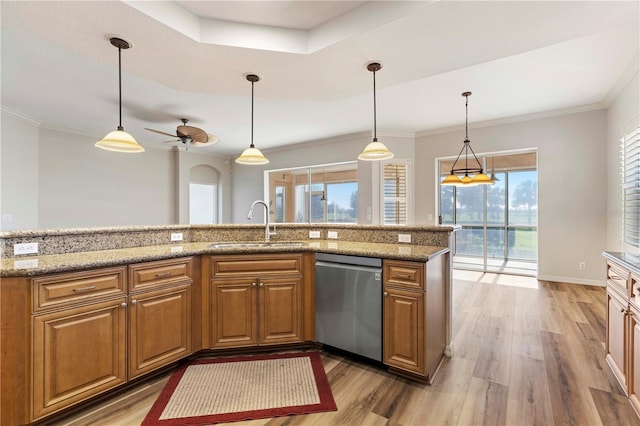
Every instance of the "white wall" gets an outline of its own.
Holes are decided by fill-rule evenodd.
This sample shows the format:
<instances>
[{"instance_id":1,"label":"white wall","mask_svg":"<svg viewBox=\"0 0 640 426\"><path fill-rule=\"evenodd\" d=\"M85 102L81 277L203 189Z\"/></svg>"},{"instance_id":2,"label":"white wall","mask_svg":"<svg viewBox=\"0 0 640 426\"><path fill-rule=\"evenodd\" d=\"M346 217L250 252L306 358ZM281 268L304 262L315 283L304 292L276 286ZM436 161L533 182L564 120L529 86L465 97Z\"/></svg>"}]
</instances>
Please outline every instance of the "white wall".
<instances>
[{"instance_id":1,"label":"white wall","mask_svg":"<svg viewBox=\"0 0 640 426\"><path fill-rule=\"evenodd\" d=\"M264 198L263 174L267 170L334 163L358 160L357 156L371 140L371 132L363 132L319 140L305 142L283 148L263 151L264 155L269 159L270 163L263 166L252 166L233 163L233 180L232 223L247 223L246 215L252 201ZM374 168L378 162L359 161L358 168L359 223L366 223L366 206L373 204L371 200L373 192L372 180L378 176ZM414 159L414 137L402 135L386 135L378 132L378 140L382 142L394 153L397 158L405 158ZM256 210L252 222L259 223L264 222L263 210Z\"/></svg>"},{"instance_id":2,"label":"white wall","mask_svg":"<svg viewBox=\"0 0 640 426\"><path fill-rule=\"evenodd\" d=\"M636 62L636 72L608 109L607 120L608 125L607 134L607 229L606 251L621 251L622 229L622 220L621 209L622 203L620 185L620 138L636 126L640 125L640 104L639 97L640 89L638 67Z\"/></svg>"},{"instance_id":3,"label":"white wall","mask_svg":"<svg viewBox=\"0 0 640 426\"><path fill-rule=\"evenodd\" d=\"M15 115L2 111L1 119L0 150L0 212L2 219L0 230L33 229L38 227L38 178L39 174L38 137L38 130L37 123L27 119L20 118Z\"/></svg>"},{"instance_id":4,"label":"white wall","mask_svg":"<svg viewBox=\"0 0 640 426\"><path fill-rule=\"evenodd\" d=\"M97 149L93 146L98 138L41 127L36 121L25 119L3 110L0 146L0 211L5 219L10 214L13 220L2 222L2 230L151 225L188 223L189 169L195 165L206 164L218 170L220 178L219 187L222 197L218 214L223 222L229 221L230 213L231 186L228 168L229 158L199 153L169 150L149 149L139 154L125 154Z\"/></svg>"},{"instance_id":5,"label":"white wall","mask_svg":"<svg viewBox=\"0 0 640 426\"><path fill-rule=\"evenodd\" d=\"M40 129L39 228L61 227L66 228L101 226L155 225L176 223L175 206L175 165L170 151L148 149L142 154L124 154L95 148L95 138L54 130Z\"/></svg>"},{"instance_id":6,"label":"white wall","mask_svg":"<svg viewBox=\"0 0 640 426\"><path fill-rule=\"evenodd\" d=\"M601 284L604 271L601 253L605 248L606 236L606 220L605 215L607 195L606 181L602 178L606 173L606 110L592 111L485 127L470 127L469 134L472 147L477 154L532 148L538 149L538 271L540 279L590 284ZM417 191L415 217L416 223L427 223L427 214L437 217L435 173L436 158L456 156L464 138L464 130L440 134L420 136L416 140L416 181L420 186ZM586 262L587 270L580 271L577 264L582 261Z\"/></svg>"}]
</instances>

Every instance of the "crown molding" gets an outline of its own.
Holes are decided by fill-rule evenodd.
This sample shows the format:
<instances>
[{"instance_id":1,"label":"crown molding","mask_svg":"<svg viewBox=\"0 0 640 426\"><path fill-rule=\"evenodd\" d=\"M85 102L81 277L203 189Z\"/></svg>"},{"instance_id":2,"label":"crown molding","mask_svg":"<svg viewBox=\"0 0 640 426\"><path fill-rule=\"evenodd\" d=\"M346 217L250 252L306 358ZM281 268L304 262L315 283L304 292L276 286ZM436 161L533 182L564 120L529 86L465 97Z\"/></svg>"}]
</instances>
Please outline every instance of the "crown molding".
<instances>
[{"instance_id":1,"label":"crown molding","mask_svg":"<svg viewBox=\"0 0 640 426\"><path fill-rule=\"evenodd\" d=\"M0 107L0 111L4 114L8 115L19 120L24 122L35 126L40 127L42 123L38 120L22 113L7 107L3 105Z\"/></svg>"},{"instance_id":2,"label":"crown molding","mask_svg":"<svg viewBox=\"0 0 640 426\"><path fill-rule=\"evenodd\" d=\"M606 108L610 107L616 99L624 89L632 80L639 72L640 66L640 52L633 59L619 78L614 85L607 94L602 102Z\"/></svg>"},{"instance_id":3,"label":"crown molding","mask_svg":"<svg viewBox=\"0 0 640 426\"><path fill-rule=\"evenodd\" d=\"M488 120L469 124L468 128L482 128L528 121L551 117L574 114L598 110L607 108L601 103L591 103L583 106L559 109L508 117L492 120ZM422 131L415 133L417 138L465 130L465 125L456 125L447 127Z\"/></svg>"}]
</instances>

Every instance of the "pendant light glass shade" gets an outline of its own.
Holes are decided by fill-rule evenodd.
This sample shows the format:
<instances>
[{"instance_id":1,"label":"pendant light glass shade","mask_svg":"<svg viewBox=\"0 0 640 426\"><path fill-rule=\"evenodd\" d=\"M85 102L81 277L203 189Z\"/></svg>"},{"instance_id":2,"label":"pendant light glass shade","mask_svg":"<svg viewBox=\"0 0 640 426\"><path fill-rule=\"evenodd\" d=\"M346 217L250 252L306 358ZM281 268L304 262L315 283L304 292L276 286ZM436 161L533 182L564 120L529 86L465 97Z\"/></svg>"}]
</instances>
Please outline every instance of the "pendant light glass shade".
<instances>
[{"instance_id":1,"label":"pendant light glass shade","mask_svg":"<svg viewBox=\"0 0 640 426\"><path fill-rule=\"evenodd\" d=\"M387 148L383 143L374 140L366 146L364 150L359 154L358 159L361 160L380 160L393 158L394 154L390 151Z\"/></svg>"},{"instance_id":2,"label":"pendant light glass shade","mask_svg":"<svg viewBox=\"0 0 640 426\"><path fill-rule=\"evenodd\" d=\"M119 124L116 130L109 133L101 140L96 142L95 146L102 149L116 152L135 153L143 152L146 150L127 132L123 130L122 123L122 104L121 100L122 96L121 79L121 50L130 48L130 44L126 41L115 37L110 38L110 42L113 46L118 48L119 91Z\"/></svg>"},{"instance_id":3,"label":"pendant light glass shade","mask_svg":"<svg viewBox=\"0 0 640 426\"><path fill-rule=\"evenodd\" d=\"M484 184L494 184L494 179L485 174L481 164L470 145L470 141L468 135L468 97L473 93L469 92L465 92L461 94L466 98L465 105L466 114L465 115L465 138L462 148L453 165L449 175L440 182L441 185L464 186L472 186ZM464 167L455 168L461 158L464 151ZM469 166L469 158L476 163ZM465 174L461 177L457 176L459 174ZM472 157L468 156L470 151Z\"/></svg>"},{"instance_id":4,"label":"pendant light glass shade","mask_svg":"<svg viewBox=\"0 0 640 426\"><path fill-rule=\"evenodd\" d=\"M236 158L235 162L239 164L252 165L259 165L268 164L269 160L265 157L259 149L255 148L253 141L253 137L254 93L254 83L260 80L259 76L252 74L247 74L246 79L251 82L252 91L251 92L251 142L249 148L244 150L240 157Z\"/></svg>"},{"instance_id":5,"label":"pendant light glass shade","mask_svg":"<svg viewBox=\"0 0 640 426\"><path fill-rule=\"evenodd\" d=\"M373 139L358 156L358 160L373 161L393 158L394 154L382 143L378 141L377 137L376 122L376 98L375 73L381 69L382 65L376 61L371 63L367 64L367 69L373 73L373 77L374 119L374 128L373 126L374 135Z\"/></svg>"},{"instance_id":6,"label":"pendant light glass shade","mask_svg":"<svg viewBox=\"0 0 640 426\"><path fill-rule=\"evenodd\" d=\"M260 150L251 145L250 147L244 150L240 157L239 157L234 161L239 164L253 165L268 164L269 160L262 154Z\"/></svg>"},{"instance_id":7,"label":"pendant light glass shade","mask_svg":"<svg viewBox=\"0 0 640 426\"><path fill-rule=\"evenodd\" d=\"M137 143L131 135L123 130L110 131L101 141L96 142L95 146L102 149L119 152L144 152L144 148Z\"/></svg>"}]
</instances>

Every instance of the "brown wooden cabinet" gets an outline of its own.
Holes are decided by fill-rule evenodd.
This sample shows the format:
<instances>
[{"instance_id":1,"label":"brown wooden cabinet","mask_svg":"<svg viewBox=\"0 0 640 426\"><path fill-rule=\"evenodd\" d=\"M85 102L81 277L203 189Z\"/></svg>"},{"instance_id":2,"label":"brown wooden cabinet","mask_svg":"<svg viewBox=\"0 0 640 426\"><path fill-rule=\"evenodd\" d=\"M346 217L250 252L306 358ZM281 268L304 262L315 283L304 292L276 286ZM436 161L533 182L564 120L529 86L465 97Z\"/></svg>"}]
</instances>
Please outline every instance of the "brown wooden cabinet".
<instances>
[{"instance_id":1,"label":"brown wooden cabinet","mask_svg":"<svg viewBox=\"0 0 640 426\"><path fill-rule=\"evenodd\" d=\"M639 417L640 414L640 273L624 264L608 258L606 264L607 268L606 295L606 328L605 359Z\"/></svg>"},{"instance_id":2,"label":"brown wooden cabinet","mask_svg":"<svg viewBox=\"0 0 640 426\"><path fill-rule=\"evenodd\" d=\"M302 274L303 258L302 254L275 254L273 255L211 257L211 278L210 282L211 306L211 348L225 348L303 342L303 278Z\"/></svg>"},{"instance_id":3,"label":"brown wooden cabinet","mask_svg":"<svg viewBox=\"0 0 640 426\"><path fill-rule=\"evenodd\" d=\"M129 380L192 354L192 320L191 283L192 257L175 259L129 265L130 291L128 317L129 330L128 347Z\"/></svg>"},{"instance_id":4,"label":"brown wooden cabinet","mask_svg":"<svg viewBox=\"0 0 640 426\"><path fill-rule=\"evenodd\" d=\"M622 387L627 393L627 375L628 365L627 361L628 347L628 331L629 327L628 312L628 302L615 291L608 287L607 292L607 327L606 342L605 346L606 360Z\"/></svg>"},{"instance_id":5,"label":"brown wooden cabinet","mask_svg":"<svg viewBox=\"0 0 640 426\"><path fill-rule=\"evenodd\" d=\"M446 263L443 256L437 256L426 263L392 260L383 260L383 334L383 360L392 371L431 383L443 359L446 342L445 299L445 272Z\"/></svg>"},{"instance_id":6,"label":"brown wooden cabinet","mask_svg":"<svg viewBox=\"0 0 640 426\"><path fill-rule=\"evenodd\" d=\"M126 324L125 267L77 273L59 274L32 280L33 307L32 324L32 375L33 379L31 419L37 419L112 388L126 382Z\"/></svg>"}]
</instances>

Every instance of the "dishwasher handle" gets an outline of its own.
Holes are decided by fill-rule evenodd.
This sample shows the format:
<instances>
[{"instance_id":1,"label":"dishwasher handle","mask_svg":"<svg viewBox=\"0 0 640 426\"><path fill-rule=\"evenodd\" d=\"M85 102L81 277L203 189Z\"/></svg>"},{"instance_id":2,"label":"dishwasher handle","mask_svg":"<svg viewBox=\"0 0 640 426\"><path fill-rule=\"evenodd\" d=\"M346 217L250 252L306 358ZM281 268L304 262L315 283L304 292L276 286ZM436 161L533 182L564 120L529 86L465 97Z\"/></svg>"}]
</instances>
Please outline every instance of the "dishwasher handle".
<instances>
[{"instance_id":1,"label":"dishwasher handle","mask_svg":"<svg viewBox=\"0 0 640 426\"><path fill-rule=\"evenodd\" d=\"M367 272L371 272L382 273L382 269L377 267L366 266L343 264L330 262L316 261L315 263L316 267L334 268L339 269L350 270L354 270Z\"/></svg>"}]
</instances>

